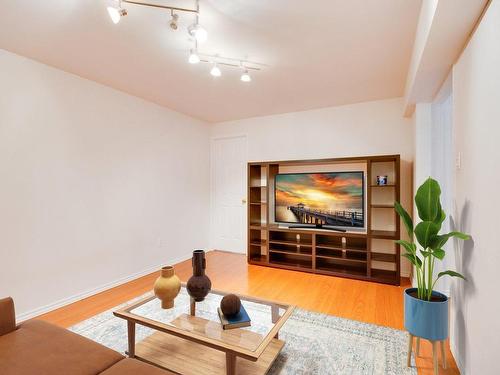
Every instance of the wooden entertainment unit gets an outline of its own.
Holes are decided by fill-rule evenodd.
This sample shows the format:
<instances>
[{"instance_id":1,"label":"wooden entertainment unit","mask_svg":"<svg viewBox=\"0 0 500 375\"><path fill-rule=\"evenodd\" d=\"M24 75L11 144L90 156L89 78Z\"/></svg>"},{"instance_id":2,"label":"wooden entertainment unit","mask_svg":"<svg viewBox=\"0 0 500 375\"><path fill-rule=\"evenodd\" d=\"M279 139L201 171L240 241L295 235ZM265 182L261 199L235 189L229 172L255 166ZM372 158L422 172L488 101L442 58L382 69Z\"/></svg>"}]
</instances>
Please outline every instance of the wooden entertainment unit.
<instances>
[{"instance_id":1,"label":"wooden entertainment unit","mask_svg":"<svg viewBox=\"0 0 500 375\"><path fill-rule=\"evenodd\" d=\"M248 240L247 249L248 263L258 265L380 282L396 285L400 285L400 248L394 241L400 238L400 221L394 209L394 201L400 201L400 155L383 155L360 157L312 160L253 162L248 163ZM275 176L280 173L321 172L334 171L338 168L345 171L363 170L365 174L365 228L360 231L335 232L323 229L287 228L276 223L274 219L274 194ZM377 185L377 176L388 176L387 185ZM319 219L310 217L308 222L313 224Z\"/></svg>"}]
</instances>

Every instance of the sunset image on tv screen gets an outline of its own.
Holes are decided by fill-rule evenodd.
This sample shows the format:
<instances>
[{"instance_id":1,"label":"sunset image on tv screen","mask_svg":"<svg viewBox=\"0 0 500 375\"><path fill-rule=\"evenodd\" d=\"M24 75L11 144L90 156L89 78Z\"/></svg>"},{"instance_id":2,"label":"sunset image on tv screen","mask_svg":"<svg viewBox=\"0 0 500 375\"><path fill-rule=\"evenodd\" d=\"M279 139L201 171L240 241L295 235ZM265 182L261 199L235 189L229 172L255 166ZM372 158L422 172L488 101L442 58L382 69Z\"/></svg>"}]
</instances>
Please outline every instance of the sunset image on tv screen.
<instances>
[{"instance_id":1,"label":"sunset image on tv screen","mask_svg":"<svg viewBox=\"0 0 500 375\"><path fill-rule=\"evenodd\" d=\"M363 178L363 172L332 172L330 173L313 173L277 174L275 182L275 221L279 222L328 225L360 227L364 227Z\"/></svg>"}]
</instances>

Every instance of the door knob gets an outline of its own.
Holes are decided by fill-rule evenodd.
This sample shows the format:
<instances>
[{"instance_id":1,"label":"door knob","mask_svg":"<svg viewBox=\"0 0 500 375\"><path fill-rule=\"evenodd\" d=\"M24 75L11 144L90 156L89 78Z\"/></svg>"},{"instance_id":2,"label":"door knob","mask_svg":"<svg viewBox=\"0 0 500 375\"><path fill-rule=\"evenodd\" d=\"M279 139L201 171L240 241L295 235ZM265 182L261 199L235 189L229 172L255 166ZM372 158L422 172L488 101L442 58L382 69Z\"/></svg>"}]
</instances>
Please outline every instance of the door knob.
<instances>
[{"instance_id":1,"label":"door knob","mask_svg":"<svg viewBox=\"0 0 500 375\"><path fill-rule=\"evenodd\" d=\"M246 204L247 202L247 201L244 197L241 201L242 204Z\"/></svg>"}]
</instances>

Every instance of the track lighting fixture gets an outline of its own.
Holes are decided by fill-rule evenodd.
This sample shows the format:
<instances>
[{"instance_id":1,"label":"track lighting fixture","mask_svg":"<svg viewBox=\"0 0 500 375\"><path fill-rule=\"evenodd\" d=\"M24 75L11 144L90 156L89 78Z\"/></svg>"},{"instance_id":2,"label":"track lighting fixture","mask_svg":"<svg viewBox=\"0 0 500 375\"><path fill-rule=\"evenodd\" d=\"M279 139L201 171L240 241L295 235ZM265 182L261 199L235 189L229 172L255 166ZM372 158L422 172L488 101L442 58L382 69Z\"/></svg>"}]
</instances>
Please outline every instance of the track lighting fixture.
<instances>
[{"instance_id":1,"label":"track lighting fixture","mask_svg":"<svg viewBox=\"0 0 500 375\"><path fill-rule=\"evenodd\" d=\"M177 30L178 28L178 23L179 15L174 13L172 9L171 12L171 20L169 24L170 28L174 30Z\"/></svg>"},{"instance_id":2,"label":"track lighting fixture","mask_svg":"<svg viewBox=\"0 0 500 375\"><path fill-rule=\"evenodd\" d=\"M121 7L121 0L118 0L117 5L118 6L108 6L107 9L109 15L111 19L114 24L118 24L120 22L121 18L127 15L127 10Z\"/></svg>"},{"instance_id":3,"label":"track lighting fixture","mask_svg":"<svg viewBox=\"0 0 500 375\"><path fill-rule=\"evenodd\" d=\"M198 54L196 49L191 49L190 52L188 60L190 64L196 64L200 62L200 58Z\"/></svg>"},{"instance_id":4,"label":"track lighting fixture","mask_svg":"<svg viewBox=\"0 0 500 375\"><path fill-rule=\"evenodd\" d=\"M155 3L149 3L144 1L132 0L112 0L116 5L107 7L107 10L110 17L115 24L119 23L121 17L125 16L128 14L127 10L122 7L122 3L153 8L160 9L170 10L171 14L171 20L169 25L172 29L177 30L178 26L178 21L179 17L177 13L174 14L174 11L179 12L184 12L191 13L196 15L196 24L198 24L199 4L199 0L196 0L196 8L194 9L173 6L163 5Z\"/></svg>"},{"instance_id":5,"label":"track lighting fixture","mask_svg":"<svg viewBox=\"0 0 500 375\"><path fill-rule=\"evenodd\" d=\"M188 63L193 64L204 63L212 65L210 73L213 77L220 77L222 74L220 66L239 69L243 72L240 77L241 82L251 82L252 80L248 70L257 71L261 70L261 64L252 61L199 53L198 48L198 43L202 43L207 40L208 34L206 30L200 25L199 20L200 11L199 0L195 0L195 7L187 8L160 4L157 2L146 2L149 0L110 0L114 5L107 6L107 11L113 23L118 24L122 18L128 14L127 10L121 4L131 4L135 6L142 6L155 9L170 10L170 16L169 27L173 30L179 29L179 12L183 12L195 15L195 20L187 29L189 35L194 43L194 47L189 50Z\"/></svg>"},{"instance_id":6,"label":"track lighting fixture","mask_svg":"<svg viewBox=\"0 0 500 375\"><path fill-rule=\"evenodd\" d=\"M243 73L240 78L241 81L244 82L251 82L251 77L248 72L248 69L245 69Z\"/></svg>"},{"instance_id":7,"label":"track lighting fixture","mask_svg":"<svg viewBox=\"0 0 500 375\"><path fill-rule=\"evenodd\" d=\"M202 43L206 41L208 36L208 34L206 30L196 21L197 22L193 24L188 27L188 32L197 42Z\"/></svg>"},{"instance_id":8,"label":"track lighting fixture","mask_svg":"<svg viewBox=\"0 0 500 375\"><path fill-rule=\"evenodd\" d=\"M219 68L217 63L215 62L210 72L211 75L215 77L219 77L221 76L221 72L220 68Z\"/></svg>"},{"instance_id":9,"label":"track lighting fixture","mask_svg":"<svg viewBox=\"0 0 500 375\"><path fill-rule=\"evenodd\" d=\"M196 54L196 56L199 60L198 62L211 65L210 74L214 77L220 77L222 74L220 66L237 69L241 71L240 79L241 81L247 83L252 81L252 78L249 72L252 71L260 71L262 64L255 62L247 60L242 60L228 57L224 57L217 55L211 55L197 52L197 46L195 43L195 48L190 50L190 63L191 61L191 55Z\"/></svg>"}]
</instances>

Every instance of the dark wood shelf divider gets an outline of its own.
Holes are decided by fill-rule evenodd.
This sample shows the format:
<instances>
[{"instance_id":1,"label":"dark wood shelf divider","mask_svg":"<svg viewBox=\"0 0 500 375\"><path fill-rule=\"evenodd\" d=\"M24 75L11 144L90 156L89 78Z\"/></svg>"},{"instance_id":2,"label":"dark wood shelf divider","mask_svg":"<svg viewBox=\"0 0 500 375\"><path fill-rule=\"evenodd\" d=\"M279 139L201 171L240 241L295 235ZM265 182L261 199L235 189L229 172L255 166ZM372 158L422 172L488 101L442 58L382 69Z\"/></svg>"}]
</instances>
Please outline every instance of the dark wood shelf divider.
<instances>
[{"instance_id":1,"label":"dark wood shelf divider","mask_svg":"<svg viewBox=\"0 0 500 375\"><path fill-rule=\"evenodd\" d=\"M383 239L395 239L393 240L399 239L399 235L398 231L392 231L376 230L372 230L371 232L371 236L372 238Z\"/></svg>"},{"instance_id":2,"label":"dark wood shelf divider","mask_svg":"<svg viewBox=\"0 0 500 375\"><path fill-rule=\"evenodd\" d=\"M393 262L393 264L396 260L396 256L395 254L385 253L372 252L371 255L371 259L375 261L389 262Z\"/></svg>"},{"instance_id":3,"label":"dark wood shelf divider","mask_svg":"<svg viewBox=\"0 0 500 375\"><path fill-rule=\"evenodd\" d=\"M380 185L374 184L369 185L373 188L392 188L397 187L395 186L397 185L393 184Z\"/></svg>"},{"instance_id":4,"label":"dark wood shelf divider","mask_svg":"<svg viewBox=\"0 0 500 375\"><path fill-rule=\"evenodd\" d=\"M392 241L400 238L400 223L394 209L394 204L374 204L372 194L391 194L396 201L400 201L400 155L383 155L362 157L309 160L265 162L252 162L248 164L248 263L257 265L372 281L400 285L400 247ZM362 163L366 165L365 185L366 203L365 218L366 232L331 232L319 229L292 229L281 227L274 222L274 180L281 167L320 166L330 164L347 164L350 163ZM381 228L376 215L388 215L388 211L383 209L393 209L395 219ZM380 250L379 243L375 250L374 241L390 240L391 248ZM376 175L387 175L389 180L387 185L376 185ZM385 193L380 189L392 189Z\"/></svg>"},{"instance_id":5,"label":"dark wood shelf divider","mask_svg":"<svg viewBox=\"0 0 500 375\"><path fill-rule=\"evenodd\" d=\"M270 249L269 252L271 253L288 254L299 256L312 257L312 255L311 253L293 252L294 251L278 250Z\"/></svg>"}]
</instances>

